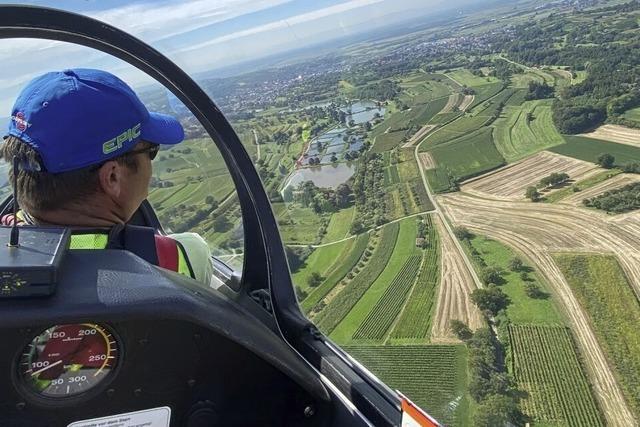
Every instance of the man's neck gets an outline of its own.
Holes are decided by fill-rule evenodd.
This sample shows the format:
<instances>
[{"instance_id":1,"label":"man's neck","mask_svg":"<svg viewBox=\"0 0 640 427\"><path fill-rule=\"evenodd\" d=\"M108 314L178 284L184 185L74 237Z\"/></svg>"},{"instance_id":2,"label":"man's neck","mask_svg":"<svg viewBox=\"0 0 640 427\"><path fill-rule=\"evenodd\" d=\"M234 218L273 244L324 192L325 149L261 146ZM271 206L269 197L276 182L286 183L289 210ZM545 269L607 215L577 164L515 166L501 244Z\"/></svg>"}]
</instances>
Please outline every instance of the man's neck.
<instances>
[{"instance_id":1,"label":"man's neck","mask_svg":"<svg viewBox=\"0 0 640 427\"><path fill-rule=\"evenodd\" d=\"M56 210L33 212L28 213L37 225L57 225L77 227L108 227L127 222L118 208L116 209L90 202L82 204L76 204Z\"/></svg>"}]
</instances>

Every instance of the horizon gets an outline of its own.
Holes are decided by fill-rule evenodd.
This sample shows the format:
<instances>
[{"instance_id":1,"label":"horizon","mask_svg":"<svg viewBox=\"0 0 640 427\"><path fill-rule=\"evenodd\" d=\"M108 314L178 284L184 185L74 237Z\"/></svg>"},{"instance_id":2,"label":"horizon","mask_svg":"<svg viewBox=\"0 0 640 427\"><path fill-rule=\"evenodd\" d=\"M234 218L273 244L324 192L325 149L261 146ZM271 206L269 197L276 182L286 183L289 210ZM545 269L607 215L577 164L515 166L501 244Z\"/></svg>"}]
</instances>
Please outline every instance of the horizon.
<instances>
[{"instance_id":1,"label":"horizon","mask_svg":"<svg viewBox=\"0 0 640 427\"><path fill-rule=\"evenodd\" d=\"M79 4L74 0L55 1L56 8L86 15L113 25L146 42L164 54L191 75L201 75L212 71L229 69L247 63L253 64L268 58L307 48L350 39L379 29L397 27L406 22L453 11L463 6L473 8L479 6L470 0L456 0L449 2L442 0L430 0L428 11L423 0L322 0L311 3L303 0L226 0L213 3L206 0L179 1L175 0L129 2L122 0L99 1L88 0ZM5 64L4 73L0 77L0 111L6 111L0 117L8 116L14 98L22 86L31 79L49 70L83 67L101 68L114 73L134 87L142 88L154 82L147 76L124 62L98 51L75 45L47 40L11 39L11 43L0 44L0 59ZM53 2L49 0L31 0L26 4L50 7ZM37 53L37 58L23 53L30 51ZM488 0L484 3L498 3L502 0ZM226 75L238 75L244 72L237 72ZM41 68L43 63L48 64L46 69ZM257 71L261 66L246 72ZM144 22L138 18L144 14Z\"/></svg>"}]
</instances>

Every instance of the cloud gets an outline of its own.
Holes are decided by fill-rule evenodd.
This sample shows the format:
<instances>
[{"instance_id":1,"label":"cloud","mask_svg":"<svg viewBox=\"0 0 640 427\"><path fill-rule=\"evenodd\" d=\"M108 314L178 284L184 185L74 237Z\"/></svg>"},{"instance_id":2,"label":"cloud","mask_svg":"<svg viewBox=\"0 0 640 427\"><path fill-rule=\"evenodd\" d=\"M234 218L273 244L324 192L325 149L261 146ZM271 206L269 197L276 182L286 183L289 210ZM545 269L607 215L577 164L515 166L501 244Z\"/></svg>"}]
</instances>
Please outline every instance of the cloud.
<instances>
[{"instance_id":1,"label":"cloud","mask_svg":"<svg viewBox=\"0 0 640 427\"><path fill-rule=\"evenodd\" d=\"M298 15L285 19L239 31L190 46L190 47L181 51L188 52L205 48L209 46L226 42L232 40L257 34L282 29L316 20L333 15L345 12L350 10L384 1L385 0L351 0L351 1Z\"/></svg>"},{"instance_id":2,"label":"cloud","mask_svg":"<svg viewBox=\"0 0 640 427\"><path fill-rule=\"evenodd\" d=\"M99 11L88 11L84 13L92 17L120 28L148 42L152 42L187 32L208 25L259 10L285 3L290 0L191 0L167 2L160 4L156 2L138 3L118 8Z\"/></svg>"}]
</instances>

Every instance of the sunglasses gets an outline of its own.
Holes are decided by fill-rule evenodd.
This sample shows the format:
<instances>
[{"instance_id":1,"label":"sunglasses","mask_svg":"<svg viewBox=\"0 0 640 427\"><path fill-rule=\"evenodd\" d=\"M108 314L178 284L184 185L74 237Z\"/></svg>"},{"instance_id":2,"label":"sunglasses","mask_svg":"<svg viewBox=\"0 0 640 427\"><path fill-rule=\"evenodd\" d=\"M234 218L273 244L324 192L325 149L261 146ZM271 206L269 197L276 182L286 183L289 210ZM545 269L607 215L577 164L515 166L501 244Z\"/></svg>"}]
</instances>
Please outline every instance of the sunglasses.
<instances>
[{"instance_id":1,"label":"sunglasses","mask_svg":"<svg viewBox=\"0 0 640 427\"><path fill-rule=\"evenodd\" d=\"M133 150L125 153L124 155L133 155L143 153L148 153L150 160L154 160L156 157L159 151L160 147L159 145L151 145L151 146L136 150Z\"/></svg>"}]
</instances>

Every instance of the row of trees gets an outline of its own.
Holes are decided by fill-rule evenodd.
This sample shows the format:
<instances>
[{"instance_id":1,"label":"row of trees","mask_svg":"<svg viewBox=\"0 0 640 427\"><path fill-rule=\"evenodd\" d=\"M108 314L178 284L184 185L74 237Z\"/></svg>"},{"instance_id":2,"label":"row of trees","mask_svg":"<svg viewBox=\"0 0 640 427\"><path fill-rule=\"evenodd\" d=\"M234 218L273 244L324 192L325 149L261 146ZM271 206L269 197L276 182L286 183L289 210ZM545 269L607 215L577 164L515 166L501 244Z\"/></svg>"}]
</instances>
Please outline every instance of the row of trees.
<instances>
[{"instance_id":1,"label":"row of trees","mask_svg":"<svg viewBox=\"0 0 640 427\"><path fill-rule=\"evenodd\" d=\"M494 335L490 328L480 328L474 333L462 322L455 320L451 320L451 327L454 333L467 344L469 350L468 365L470 374L469 393L478 405L474 413L473 426L488 427L511 425L524 425L525 418L518 407L518 393L511 380L505 371L503 347Z\"/></svg>"},{"instance_id":2,"label":"row of trees","mask_svg":"<svg viewBox=\"0 0 640 427\"><path fill-rule=\"evenodd\" d=\"M633 183L617 189L606 192L596 197L582 200L585 206L600 209L608 212L621 213L630 211L640 209L640 183Z\"/></svg>"},{"instance_id":3,"label":"row of trees","mask_svg":"<svg viewBox=\"0 0 640 427\"><path fill-rule=\"evenodd\" d=\"M368 152L360 158L356 172L354 176L352 189L358 214L358 219L353 222L351 228L351 233L356 234L373 226L382 225L387 221L386 216L386 196L384 184L384 161L381 154Z\"/></svg>"}]
</instances>

